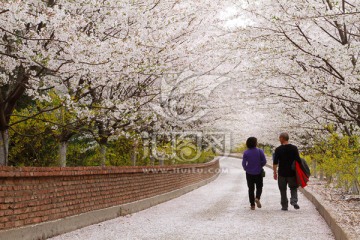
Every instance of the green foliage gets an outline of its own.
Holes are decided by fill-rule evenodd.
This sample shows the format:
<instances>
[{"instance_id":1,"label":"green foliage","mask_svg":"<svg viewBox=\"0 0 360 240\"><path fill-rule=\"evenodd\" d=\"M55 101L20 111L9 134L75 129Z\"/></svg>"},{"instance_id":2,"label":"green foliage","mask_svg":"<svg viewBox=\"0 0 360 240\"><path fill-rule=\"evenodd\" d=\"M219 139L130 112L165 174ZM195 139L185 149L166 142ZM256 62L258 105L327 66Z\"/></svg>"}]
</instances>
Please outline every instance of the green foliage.
<instances>
[{"instance_id":1,"label":"green foliage","mask_svg":"<svg viewBox=\"0 0 360 240\"><path fill-rule=\"evenodd\" d=\"M309 162L316 161L318 170L321 170L334 181L338 187L343 187L347 190L355 183L360 184L360 176L359 172L360 168L360 140L359 136L341 136L336 133L332 133L328 138L319 141L310 149L306 152L305 157Z\"/></svg>"},{"instance_id":2,"label":"green foliage","mask_svg":"<svg viewBox=\"0 0 360 240\"><path fill-rule=\"evenodd\" d=\"M9 132L10 136L9 151L9 165L20 166L53 166L57 165L57 143L50 133L51 133L51 125L35 119L29 119L26 121L22 121L11 128ZM33 110L23 109L21 112L15 111L11 122L17 122L23 120L24 117L32 115Z\"/></svg>"},{"instance_id":3,"label":"green foliage","mask_svg":"<svg viewBox=\"0 0 360 240\"><path fill-rule=\"evenodd\" d=\"M212 151L203 151L202 150L201 155L197 160L197 163L205 163L210 161L214 159L215 155Z\"/></svg>"},{"instance_id":4,"label":"green foliage","mask_svg":"<svg viewBox=\"0 0 360 240\"><path fill-rule=\"evenodd\" d=\"M266 145L262 144L259 144L258 147L262 149L263 149L263 150L265 154L266 155L271 156L273 152L273 146L272 146L265 144Z\"/></svg>"},{"instance_id":5,"label":"green foliage","mask_svg":"<svg viewBox=\"0 0 360 240\"><path fill-rule=\"evenodd\" d=\"M70 140L68 144L67 155L67 166L100 166L100 153L98 145L95 140L90 137L85 137L82 135L77 134L79 135L76 135Z\"/></svg>"},{"instance_id":6,"label":"green foliage","mask_svg":"<svg viewBox=\"0 0 360 240\"><path fill-rule=\"evenodd\" d=\"M136 152L136 165L150 165L150 158L144 158L144 153L143 148L141 142L139 146L135 144L134 140L129 138L124 137L120 137L116 140L110 141L107 148L106 165L117 166L133 166L133 161L132 159L135 152Z\"/></svg>"},{"instance_id":7,"label":"green foliage","mask_svg":"<svg viewBox=\"0 0 360 240\"><path fill-rule=\"evenodd\" d=\"M11 119L9 155L9 161L10 165L21 166L59 166L59 147L61 141L67 142L67 166L97 166L101 165L101 158L100 147L93 135L88 133L92 126L85 126L76 119L75 114L68 109L61 106L61 100L55 93L49 92L50 102L40 102L34 101L27 105L23 105L16 110ZM133 156L136 151L136 166L140 165L144 166L153 164L158 165L160 163L159 159L150 159L148 147L144 147L144 143L129 131L130 137L118 137L109 141L106 146L106 160L105 164L109 166L129 166L133 165ZM165 154L163 164L203 163L212 160L216 154L213 151L203 146L199 146L190 139L185 139L178 141L175 148L168 139L161 139L156 147L156 152ZM45 111L39 112L40 108Z\"/></svg>"},{"instance_id":8,"label":"green foliage","mask_svg":"<svg viewBox=\"0 0 360 240\"><path fill-rule=\"evenodd\" d=\"M34 114L35 110L26 108L20 111L16 111L11 121L20 123L13 126L10 132L10 144L9 153L10 165L21 166L59 166L58 157L59 140L56 136L61 132L62 129L50 122L57 120L48 114L46 119L40 115L36 118L31 118L25 121L19 122ZM134 145L134 140L131 138L120 137L107 143L106 165L111 166L129 166L133 165L132 158L135 150L137 154L136 159L136 165L146 166L151 164L151 160L147 155L143 143L139 140L138 144ZM84 133L78 133L71 138L68 143L67 154L67 166L100 166L100 147L93 137ZM200 163L208 162L216 156L211 150L203 150L191 142L180 143L174 150L170 142L163 142L157 146L157 151L168 154L164 161L164 165L175 164ZM154 160L155 165L159 164L159 160ZM52 114L58 114L59 109ZM176 154L176 159L173 154Z\"/></svg>"},{"instance_id":9,"label":"green foliage","mask_svg":"<svg viewBox=\"0 0 360 240\"><path fill-rule=\"evenodd\" d=\"M267 145L268 144L263 144L259 143L258 146L258 148L260 148L264 150L265 155L272 155L272 152L273 146ZM233 149L232 150L231 152L236 153L242 153L247 150L247 147L245 143L242 143L240 144Z\"/></svg>"},{"instance_id":10,"label":"green foliage","mask_svg":"<svg viewBox=\"0 0 360 240\"><path fill-rule=\"evenodd\" d=\"M242 143L238 145L238 146L231 150L231 152L236 153L242 153L247 150L247 147L245 143Z\"/></svg>"},{"instance_id":11,"label":"green foliage","mask_svg":"<svg viewBox=\"0 0 360 240\"><path fill-rule=\"evenodd\" d=\"M162 144L158 143L156 151L158 155L163 157L165 165L176 164L204 163L212 160L217 154L209 148L204 149L203 146L198 146L195 142L190 139L183 139L181 140L177 140L176 144L169 142L164 141Z\"/></svg>"}]
</instances>

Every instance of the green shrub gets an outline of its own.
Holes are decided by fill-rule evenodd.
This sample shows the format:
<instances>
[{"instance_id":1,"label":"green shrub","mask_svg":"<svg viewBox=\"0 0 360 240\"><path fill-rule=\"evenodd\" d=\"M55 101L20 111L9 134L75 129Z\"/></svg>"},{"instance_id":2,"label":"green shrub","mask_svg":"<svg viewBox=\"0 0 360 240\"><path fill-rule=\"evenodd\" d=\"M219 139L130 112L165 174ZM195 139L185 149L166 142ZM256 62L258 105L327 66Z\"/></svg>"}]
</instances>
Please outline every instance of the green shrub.
<instances>
[{"instance_id":1,"label":"green shrub","mask_svg":"<svg viewBox=\"0 0 360 240\"><path fill-rule=\"evenodd\" d=\"M321 141L317 141L315 145L306 152L305 157L309 162L315 161L317 166L317 170L323 171L328 178L329 182L333 182L336 186L345 188L345 190L349 190L351 186L355 185L359 186L360 180L360 176L359 172L360 168L360 147L359 136L341 136L337 133L333 133L327 138Z\"/></svg>"}]
</instances>

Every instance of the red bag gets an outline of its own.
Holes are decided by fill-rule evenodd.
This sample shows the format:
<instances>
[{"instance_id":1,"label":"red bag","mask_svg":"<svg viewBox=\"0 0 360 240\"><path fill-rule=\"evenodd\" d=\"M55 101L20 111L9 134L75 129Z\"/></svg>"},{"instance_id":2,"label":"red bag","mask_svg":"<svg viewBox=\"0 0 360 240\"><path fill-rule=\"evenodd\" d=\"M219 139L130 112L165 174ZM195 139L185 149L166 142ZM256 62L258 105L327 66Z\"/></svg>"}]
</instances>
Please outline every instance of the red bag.
<instances>
[{"instance_id":1,"label":"red bag","mask_svg":"<svg viewBox=\"0 0 360 240\"><path fill-rule=\"evenodd\" d=\"M309 181L309 176L306 175L301 168L299 163L296 160L295 162L295 168L297 181L298 185L302 187L303 188L307 186L307 182Z\"/></svg>"}]
</instances>

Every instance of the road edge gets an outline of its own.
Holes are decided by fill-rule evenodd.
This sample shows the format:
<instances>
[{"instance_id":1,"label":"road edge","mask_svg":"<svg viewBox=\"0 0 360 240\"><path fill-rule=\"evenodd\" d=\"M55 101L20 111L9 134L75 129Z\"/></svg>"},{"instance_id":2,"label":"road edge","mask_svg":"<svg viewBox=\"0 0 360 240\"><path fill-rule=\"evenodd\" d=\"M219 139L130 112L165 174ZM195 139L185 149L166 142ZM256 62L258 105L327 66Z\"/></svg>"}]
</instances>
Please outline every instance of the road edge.
<instances>
[{"instance_id":1,"label":"road edge","mask_svg":"<svg viewBox=\"0 0 360 240\"><path fill-rule=\"evenodd\" d=\"M112 219L141 211L167 201L174 199L203 186L215 180L220 175L220 171L216 174L209 178L185 187L162 194L148 198L133 202L102 209L92 211L60 219L22 227L6 230L0 232L1 239L24 240L34 240L45 239L66 233L88 226Z\"/></svg>"},{"instance_id":2,"label":"road edge","mask_svg":"<svg viewBox=\"0 0 360 240\"><path fill-rule=\"evenodd\" d=\"M334 235L336 240L350 240L350 239L343 228L336 222L335 217L331 213L321 202L318 198L314 196L314 194L307 190L301 187L299 187L299 191L314 205L316 209L325 221L331 230ZM273 167L269 164L265 165L272 169Z\"/></svg>"},{"instance_id":3,"label":"road edge","mask_svg":"<svg viewBox=\"0 0 360 240\"><path fill-rule=\"evenodd\" d=\"M299 189L308 200L311 201L319 213L324 219L332 231L334 235L336 240L350 240L345 230L339 225L335 219L334 214L331 213L319 200L313 193L305 189L300 187Z\"/></svg>"},{"instance_id":4,"label":"road edge","mask_svg":"<svg viewBox=\"0 0 360 240\"><path fill-rule=\"evenodd\" d=\"M307 190L303 188L299 187L299 191L314 205L316 209L323 218L330 228L334 235L336 240L351 240L345 230L337 223L333 214L320 202L318 198L314 196L314 194ZM238 155L230 154L226 156L228 157L237 158L242 158ZM267 167L272 169L272 167L270 164L266 164ZM267 159L269 159L269 156L267 156Z\"/></svg>"}]
</instances>

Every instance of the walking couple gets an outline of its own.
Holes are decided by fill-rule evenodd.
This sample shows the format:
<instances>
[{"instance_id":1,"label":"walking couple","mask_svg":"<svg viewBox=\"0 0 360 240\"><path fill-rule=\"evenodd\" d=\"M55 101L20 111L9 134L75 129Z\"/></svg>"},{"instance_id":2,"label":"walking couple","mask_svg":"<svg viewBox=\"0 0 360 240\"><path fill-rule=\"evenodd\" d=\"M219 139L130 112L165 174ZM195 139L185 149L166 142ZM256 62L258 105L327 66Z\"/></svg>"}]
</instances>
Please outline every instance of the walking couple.
<instances>
[{"instance_id":1,"label":"walking couple","mask_svg":"<svg viewBox=\"0 0 360 240\"><path fill-rule=\"evenodd\" d=\"M281 210L286 211L288 210L287 186L289 186L291 193L290 203L295 209L299 209L297 193L298 184L297 183L295 170L293 170L293 165L294 161L301 162L299 152L297 147L289 143L289 137L288 133L280 133L279 139L281 146L277 147L273 156L273 163L274 179L277 180L281 196ZM262 207L260 200L263 186L263 178L265 175L263 168L266 164L266 160L264 152L261 149L257 148L257 140L254 136L247 139L246 145L248 149L244 152L243 157L242 166L246 172L246 176L249 193L249 199L252 210L255 210L255 203L258 208ZM256 194L254 194L256 185Z\"/></svg>"}]
</instances>

